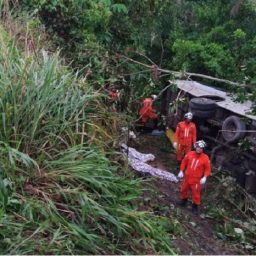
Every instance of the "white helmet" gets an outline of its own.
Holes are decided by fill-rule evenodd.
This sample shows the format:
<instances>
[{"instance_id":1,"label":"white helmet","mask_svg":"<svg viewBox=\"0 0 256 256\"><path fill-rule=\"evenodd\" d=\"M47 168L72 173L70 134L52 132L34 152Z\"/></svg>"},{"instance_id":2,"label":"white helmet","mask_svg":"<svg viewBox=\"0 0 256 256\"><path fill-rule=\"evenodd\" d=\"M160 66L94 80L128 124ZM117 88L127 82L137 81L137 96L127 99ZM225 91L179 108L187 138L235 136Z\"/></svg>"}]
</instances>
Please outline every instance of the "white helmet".
<instances>
[{"instance_id":1,"label":"white helmet","mask_svg":"<svg viewBox=\"0 0 256 256\"><path fill-rule=\"evenodd\" d=\"M157 95L153 94L151 96L154 101L157 97Z\"/></svg>"},{"instance_id":2,"label":"white helmet","mask_svg":"<svg viewBox=\"0 0 256 256\"><path fill-rule=\"evenodd\" d=\"M194 148L198 148L196 147L202 148L202 149L206 147L206 142L204 140L200 140L198 141L194 144Z\"/></svg>"},{"instance_id":3,"label":"white helmet","mask_svg":"<svg viewBox=\"0 0 256 256\"><path fill-rule=\"evenodd\" d=\"M194 115L190 112L189 112L185 114L184 117L186 119L192 120L193 116Z\"/></svg>"}]
</instances>

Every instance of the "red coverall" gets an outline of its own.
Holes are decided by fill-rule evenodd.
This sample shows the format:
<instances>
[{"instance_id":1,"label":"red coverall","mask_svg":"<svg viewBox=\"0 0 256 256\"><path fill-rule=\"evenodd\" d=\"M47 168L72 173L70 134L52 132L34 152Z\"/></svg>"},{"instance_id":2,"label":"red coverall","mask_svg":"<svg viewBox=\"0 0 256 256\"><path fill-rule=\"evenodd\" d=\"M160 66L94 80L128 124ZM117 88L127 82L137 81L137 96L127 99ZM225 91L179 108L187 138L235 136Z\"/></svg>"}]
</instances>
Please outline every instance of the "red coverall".
<instances>
[{"instance_id":1,"label":"red coverall","mask_svg":"<svg viewBox=\"0 0 256 256\"><path fill-rule=\"evenodd\" d=\"M200 184L200 180L203 176L207 177L210 175L211 169L209 158L205 153L201 153L199 154L194 151L190 151L192 152L187 153L181 163L180 170L185 171L185 177L183 182L181 186L180 195L181 199L187 199L188 197L188 190L191 189L192 191L192 200L194 204L199 205L200 205L200 192L201 188Z\"/></svg>"},{"instance_id":2,"label":"red coverall","mask_svg":"<svg viewBox=\"0 0 256 256\"><path fill-rule=\"evenodd\" d=\"M192 143L193 145L196 141L196 127L194 123L192 122L187 123L186 121L181 121L183 122L179 122L176 129L175 135L177 139L177 160L180 161L182 160L182 156L183 152L187 153L192 150L191 149Z\"/></svg>"},{"instance_id":3,"label":"red coverall","mask_svg":"<svg viewBox=\"0 0 256 256\"><path fill-rule=\"evenodd\" d=\"M143 102L143 106L141 108L139 112L140 118L142 122L143 123L145 124L147 122L148 118L152 118L150 119L155 120L157 119L157 115L156 115L155 111L152 106L153 104L153 99L149 98L145 98Z\"/></svg>"},{"instance_id":4,"label":"red coverall","mask_svg":"<svg viewBox=\"0 0 256 256\"><path fill-rule=\"evenodd\" d=\"M119 93L115 90L110 90L109 93L109 98L113 105L113 112L114 112L118 111L116 109L116 105L119 95Z\"/></svg>"},{"instance_id":5,"label":"red coverall","mask_svg":"<svg viewBox=\"0 0 256 256\"><path fill-rule=\"evenodd\" d=\"M118 92L114 91L110 91L109 94L109 96L112 101L116 101L118 98Z\"/></svg>"}]
</instances>

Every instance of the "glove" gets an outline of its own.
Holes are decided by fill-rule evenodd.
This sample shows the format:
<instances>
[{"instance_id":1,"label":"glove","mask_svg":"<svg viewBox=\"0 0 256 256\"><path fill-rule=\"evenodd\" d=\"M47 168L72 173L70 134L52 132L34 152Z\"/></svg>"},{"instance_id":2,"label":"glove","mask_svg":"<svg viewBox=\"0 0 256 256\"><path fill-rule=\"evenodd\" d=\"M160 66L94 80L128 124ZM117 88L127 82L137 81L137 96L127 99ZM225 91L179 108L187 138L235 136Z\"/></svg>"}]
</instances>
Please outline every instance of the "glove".
<instances>
[{"instance_id":1,"label":"glove","mask_svg":"<svg viewBox=\"0 0 256 256\"><path fill-rule=\"evenodd\" d=\"M200 179L200 184L205 184L206 183L206 179L207 179L204 175L204 177Z\"/></svg>"},{"instance_id":2,"label":"glove","mask_svg":"<svg viewBox=\"0 0 256 256\"><path fill-rule=\"evenodd\" d=\"M178 178L182 179L184 176L183 171L180 170L179 174L178 172Z\"/></svg>"},{"instance_id":3,"label":"glove","mask_svg":"<svg viewBox=\"0 0 256 256\"><path fill-rule=\"evenodd\" d=\"M174 142L173 144L173 148L176 149L177 149L177 142Z\"/></svg>"}]
</instances>

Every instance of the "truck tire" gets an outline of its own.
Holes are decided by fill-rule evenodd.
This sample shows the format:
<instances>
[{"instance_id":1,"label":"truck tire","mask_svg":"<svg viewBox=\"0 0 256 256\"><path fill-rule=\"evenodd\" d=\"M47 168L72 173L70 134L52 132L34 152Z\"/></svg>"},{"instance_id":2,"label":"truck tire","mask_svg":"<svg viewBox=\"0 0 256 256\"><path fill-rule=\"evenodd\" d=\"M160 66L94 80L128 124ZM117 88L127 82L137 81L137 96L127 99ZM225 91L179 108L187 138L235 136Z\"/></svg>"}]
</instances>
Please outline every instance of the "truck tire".
<instances>
[{"instance_id":1,"label":"truck tire","mask_svg":"<svg viewBox=\"0 0 256 256\"><path fill-rule=\"evenodd\" d=\"M209 118L213 117L215 113L215 109L213 110L200 110L191 108L191 111L195 117L202 118Z\"/></svg>"},{"instance_id":2,"label":"truck tire","mask_svg":"<svg viewBox=\"0 0 256 256\"><path fill-rule=\"evenodd\" d=\"M246 126L245 124L239 117L235 116L228 116L224 121L222 125L222 136L226 142L236 142L243 138L244 138L245 134Z\"/></svg>"},{"instance_id":3,"label":"truck tire","mask_svg":"<svg viewBox=\"0 0 256 256\"><path fill-rule=\"evenodd\" d=\"M215 110L217 106L215 101L207 98L192 98L189 103L189 107L196 110Z\"/></svg>"}]
</instances>

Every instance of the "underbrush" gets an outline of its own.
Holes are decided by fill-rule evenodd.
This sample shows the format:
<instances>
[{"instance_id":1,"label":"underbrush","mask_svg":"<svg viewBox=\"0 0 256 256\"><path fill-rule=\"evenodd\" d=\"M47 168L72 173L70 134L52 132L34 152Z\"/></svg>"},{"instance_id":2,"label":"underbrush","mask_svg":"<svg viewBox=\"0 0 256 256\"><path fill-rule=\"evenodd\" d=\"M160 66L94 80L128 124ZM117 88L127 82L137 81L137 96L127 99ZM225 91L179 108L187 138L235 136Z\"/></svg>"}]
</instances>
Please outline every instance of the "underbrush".
<instances>
[{"instance_id":1,"label":"underbrush","mask_svg":"<svg viewBox=\"0 0 256 256\"><path fill-rule=\"evenodd\" d=\"M206 213L205 217L214 219L215 223L215 233L218 238L226 242L232 243L236 247L246 251L250 254L255 252L256 248L255 231L256 233L256 199L236 183L235 179L230 176L227 171L222 172L215 170L211 178L211 182L204 193L207 193L207 198L204 200L207 202Z\"/></svg>"},{"instance_id":2,"label":"underbrush","mask_svg":"<svg viewBox=\"0 0 256 256\"><path fill-rule=\"evenodd\" d=\"M128 169L117 163L113 165L106 155L114 157L116 153L111 151L109 146L114 144L111 132L111 112L103 104L102 95L94 91L88 83L67 67L63 66L58 54L52 55L45 51L36 50L37 56L28 53L24 56L16 47L15 42L8 38L8 34L1 28L0 39L0 147L0 250L2 254L113 254L134 253L138 254L151 253L173 253L166 230L168 223L167 219L156 217L149 213L137 210L130 201L139 199L142 191L141 180L132 179Z\"/></svg>"}]
</instances>

